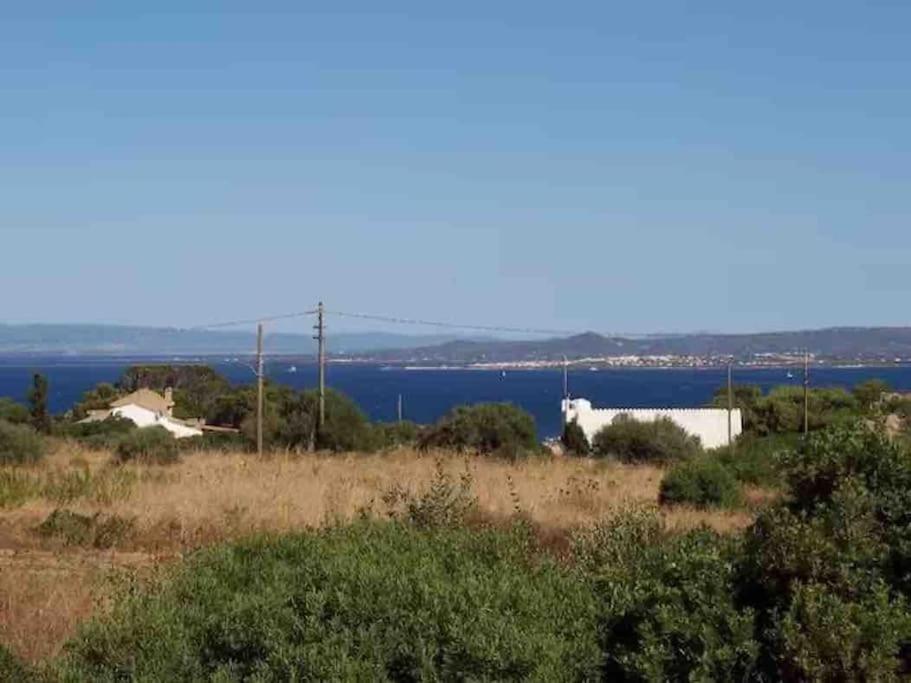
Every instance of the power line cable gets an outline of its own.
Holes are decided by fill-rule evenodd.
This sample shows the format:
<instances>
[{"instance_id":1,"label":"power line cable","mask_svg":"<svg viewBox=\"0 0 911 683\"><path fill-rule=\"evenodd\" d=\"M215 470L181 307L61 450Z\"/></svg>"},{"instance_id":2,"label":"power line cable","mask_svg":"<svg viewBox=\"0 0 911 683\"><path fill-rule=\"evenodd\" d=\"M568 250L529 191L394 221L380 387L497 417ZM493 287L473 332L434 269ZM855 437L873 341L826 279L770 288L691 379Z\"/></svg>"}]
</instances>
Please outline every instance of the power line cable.
<instances>
[{"instance_id":1,"label":"power line cable","mask_svg":"<svg viewBox=\"0 0 911 683\"><path fill-rule=\"evenodd\" d=\"M309 310L309 311L281 314L256 318L230 321L199 325L184 329L191 331L241 326L303 317L316 314L318 310Z\"/></svg>"},{"instance_id":2,"label":"power line cable","mask_svg":"<svg viewBox=\"0 0 911 683\"><path fill-rule=\"evenodd\" d=\"M342 317L390 323L453 329L473 330L477 331L496 332L519 333L523 334L570 335L581 334L577 331L550 329L513 327L475 324L467 324L447 322L359 313L346 312L327 309L325 314Z\"/></svg>"}]
</instances>

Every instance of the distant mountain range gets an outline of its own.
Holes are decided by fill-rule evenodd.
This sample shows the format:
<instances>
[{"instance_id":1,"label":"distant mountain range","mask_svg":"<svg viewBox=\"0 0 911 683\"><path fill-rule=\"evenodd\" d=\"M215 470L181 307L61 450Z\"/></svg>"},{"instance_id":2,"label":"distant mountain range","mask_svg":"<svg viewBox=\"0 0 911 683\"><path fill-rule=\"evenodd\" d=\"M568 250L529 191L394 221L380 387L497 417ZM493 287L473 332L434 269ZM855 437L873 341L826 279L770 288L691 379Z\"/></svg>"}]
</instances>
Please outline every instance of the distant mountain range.
<instances>
[{"instance_id":1,"label":"distant mountain range","mask_svg":"<svg viewBox=\"0 0 911 683\"><path fill-rule=\"evenodd\" d=\"M256 341L254 332L221 331L85 324L48 324L8 325L0 324L0 354L161 355L184 354L250 354L254 352ZM328 347L332 353L346 355L390 349L406 349L440 344L459 339L456 335L410 335L379 332L341 333L329 337ZM267 353L274 354L307 356L316 353L316 344L311 335L278 333L266 335L266 346Z\"/></svg>"},{"instance_id":2,"label":"distant mountain range","mask_svg":"<svg viewBox=\"0 0 911 683\"><path fill-rule=\"evenodd\" d=\"M846 327L804 331L745 334L710 334L706 333L633 337L609 337L594 333L537 341L483 341L457 340L425 347L379 351L374 356L377 360L387 362L414 362L430 364L459 364L558 361L564 356L571 360L625 356L688 356L706 359L732 356L736 359L746 361L767 356L779 356L808 352L817 358L861 362L911 360L911 327L869 328Z\"/></svg>"},{"instance_id":3,"label":"distant mountain range","mask_svg":"<svg viewBox=\"0 0 911 683\"><path fill-rule=\"evenodd\" d=\"M911 327L845 327L803 331L744 334L699 333L632 337L608 336L590 333L563 338L518 341L461 338L454 335L407 335L381 332L341 333L329 336L328 347L333 356L388 363L445 364L507 363L559 361L564 355L571 360L626 356L666 356L712 358L732 356L740 360L808 352L818 358L862 362L911 360ZM251 354L255 347L254 333L103 325L0 325L0 354L162 355ZM267 336L266 350L271 354L310 356L317 350L311 335L279 333Z\"/></svg>"}]
</instances>

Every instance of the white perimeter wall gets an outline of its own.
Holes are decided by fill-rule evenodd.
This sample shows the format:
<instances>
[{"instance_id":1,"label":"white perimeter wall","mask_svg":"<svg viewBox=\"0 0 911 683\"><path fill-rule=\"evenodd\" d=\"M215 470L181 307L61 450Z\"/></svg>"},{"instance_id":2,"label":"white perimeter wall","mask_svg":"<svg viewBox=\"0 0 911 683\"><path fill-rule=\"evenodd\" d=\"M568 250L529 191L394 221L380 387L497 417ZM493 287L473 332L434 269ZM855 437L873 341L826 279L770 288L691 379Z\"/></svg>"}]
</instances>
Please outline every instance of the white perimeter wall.
<instances>
[{"instance_id":1,"label":"white perimeter wall","mask_svg":"<svg viewBox=\"0 0 911 683\"><path fill-rule=\"evenodd\" d=\"M668 417L688 433L700 437L704 448L714 448L728 444L728 411L724 409L647 409L621 408L594 409L587 399L575 399L563 402L564 421L568 423L575 419L581 427L590 441L599 430L605 426L610 425L617 416L624 414L638 421L652 421L664 417ZM734 409L731 413L731 431L734 439L742 432L742 417L740 409Z\"/></svg>"},{"instance_id":2,"label":"white perimeter wall","mask_svg":"<svg viewBox=\"0 0 911 683\"><path fill-rule=\"evenodd\" d=\"M133 404L113 409L112 414L130 420L139 427L161 426L169 431L177 438L183 438L203 435L201 430L192 428L173 420L166 416Z\"/></svg>"}]
</instances>

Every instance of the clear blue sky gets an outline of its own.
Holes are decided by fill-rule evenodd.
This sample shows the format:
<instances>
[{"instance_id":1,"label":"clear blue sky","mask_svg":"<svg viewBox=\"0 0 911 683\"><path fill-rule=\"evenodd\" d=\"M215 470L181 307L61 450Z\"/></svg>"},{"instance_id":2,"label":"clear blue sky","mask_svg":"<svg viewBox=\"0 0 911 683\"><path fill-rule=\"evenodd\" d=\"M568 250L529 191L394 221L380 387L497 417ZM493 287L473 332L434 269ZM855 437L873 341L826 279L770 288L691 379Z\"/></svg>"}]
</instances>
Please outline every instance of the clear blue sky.
<instances>
[{"instance_id":1,"label":"clear blue sky","mask_svg":"<svg viewBox=\"0 0 911 683\"><path fill-rule=\"evenodd\" d=\"M320 297L337 309L493 324L612 331L764 330L838 325L911 324L911 2L418 2L4 3L0 17L0 321L106 322L185 325L308 308Z\"/></svg>"}]
</instances>

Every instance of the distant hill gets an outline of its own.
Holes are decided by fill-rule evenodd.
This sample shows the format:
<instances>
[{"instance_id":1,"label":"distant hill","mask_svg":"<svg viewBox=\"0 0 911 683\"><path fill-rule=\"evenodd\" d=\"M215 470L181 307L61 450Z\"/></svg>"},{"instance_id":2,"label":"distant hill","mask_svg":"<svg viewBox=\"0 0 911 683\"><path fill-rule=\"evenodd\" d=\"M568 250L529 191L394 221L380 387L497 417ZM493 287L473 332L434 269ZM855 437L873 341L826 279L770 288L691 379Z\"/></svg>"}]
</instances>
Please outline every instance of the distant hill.
<instances>
[{"instance_id":1,"label":"distant hill","mask_svg":"<svg viewBox=\"0 0 911 683\"><path fill-rule=\"evenodd\" d=\"M172 328L78 324L50 324L10 325L0 324L0 354L106 354L129 355L208 354L251 354L255 348L255 336L253 332L195 330ZM355 354L392 349L405 349L440 344L456 339L455 335L408 335L379 332L341 333L329 336L328 347L333 354ZM273 354L310 355L316 353L316 343L309 334L266 334L266 351Z\"/></svg>"},{"instance_id":2,"label":"distant hill","mask_svg":"<svg viewBox=\"0 0 911 683\"><path fill-rule=\"evenodd\" d=\"M911 360L911 327L846 327L803 331L745 334L721 334L703 333L633 337L607 336L589 333L563 338L515 341L460 338L453 335L411 335L377 332L329 334L328 341L329 354L387 363L460 364L560 360L564 355L571 359L629 356L695 356L703 358L727 356L748 360L763 354L792 354L807 351L820 358L865 362L901 359ZM0 325L0 354L164 355L251 354L255 347L255 335L251 332L194 330L127 326L91 325ZM266 349L269 354L308 356L315 354L316 346L310 334L267 334Z\"/></svg>"},{"instance_id":3,"label":"distant hill","mask_svg":"<svg viewBox=\"0 0 911 683\"><path fill-rule=\"evenodd\" d=\"M476 341L456 340L441 344L404 350L379 350L373 355L378 360L388 362L455 363L462 364L490 362L553 361L566 357L572 359L630 355L641 356L696 356L706 358L716 356L733 356L738 359L747 360L762 354L788 354L809 352L819 358L866 361L903 359L911 360L911 327L850 328L846 327L804 331L746 334L690 334L637 337L608 337L593 333L536 341Z\"/></svg>"}]
</instances>

